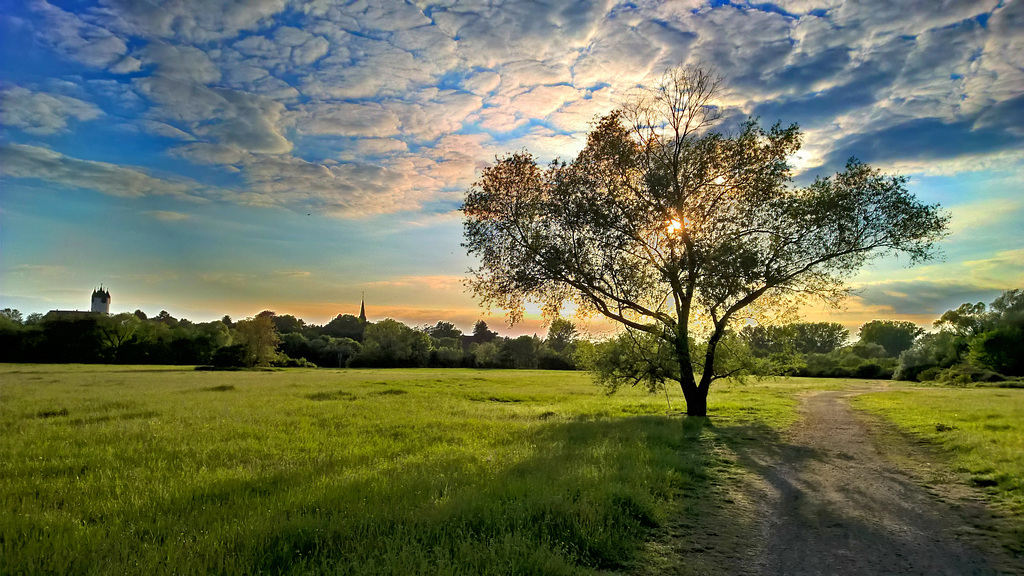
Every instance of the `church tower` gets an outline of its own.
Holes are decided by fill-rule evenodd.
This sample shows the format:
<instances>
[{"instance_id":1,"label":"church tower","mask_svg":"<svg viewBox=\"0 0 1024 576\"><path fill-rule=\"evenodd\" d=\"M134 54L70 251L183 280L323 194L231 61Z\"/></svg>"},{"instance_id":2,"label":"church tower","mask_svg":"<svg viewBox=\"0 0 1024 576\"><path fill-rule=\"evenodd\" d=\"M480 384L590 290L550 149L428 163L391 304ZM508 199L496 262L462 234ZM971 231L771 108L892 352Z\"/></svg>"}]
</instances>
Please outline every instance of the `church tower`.
<instances>
[{"instance_id":1,"label":"church tower","mask_svg":"<svg viewBox=\"0 0 1024 576\"><path fill-rule=\"evenodd\" d=\"M365 306L364 301L365 303L365 293L363 293L361 300L360 310L358 318L361 323L366 323Z\"/></svg>"},{"instance_id":2,"label":"church tower","mask_svg":"<svg viewBox=\"0 0 1024 576\"><path fill-rule=\"evenodd\" d=\"M97 313L108 314L110 313L110 307L111 299L109 291L106 291L102 285L92 293L91 302L91 312Z\"/></svg>"}]
</instances>

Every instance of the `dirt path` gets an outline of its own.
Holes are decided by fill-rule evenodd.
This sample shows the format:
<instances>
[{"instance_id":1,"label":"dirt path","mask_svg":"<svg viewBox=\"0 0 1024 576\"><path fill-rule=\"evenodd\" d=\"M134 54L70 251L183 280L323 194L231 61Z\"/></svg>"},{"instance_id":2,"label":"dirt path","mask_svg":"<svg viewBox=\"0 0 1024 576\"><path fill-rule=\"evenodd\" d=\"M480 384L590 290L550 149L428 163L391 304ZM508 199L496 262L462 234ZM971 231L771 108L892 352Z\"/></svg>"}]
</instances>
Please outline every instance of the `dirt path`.
<instances>
[{"instance_id":1,"label":"dirt path","mask_svg":"<svg viewBox=\"0 0 1024 576\"><path fill-rule=\"evenodd\" d=\"M863 420L849 406L845 398L864 390L815 393L804 398L801 421L791 430L790 443L779 447L775 453L748 454L749 462L763 480L762 506L765 512L757 572L765 575L874 574L969 575L1003 574L986 555L973 546L964 531L965 520L961 512L943 502L892 465L876 447Z\"/></svg>"}]
</instances>

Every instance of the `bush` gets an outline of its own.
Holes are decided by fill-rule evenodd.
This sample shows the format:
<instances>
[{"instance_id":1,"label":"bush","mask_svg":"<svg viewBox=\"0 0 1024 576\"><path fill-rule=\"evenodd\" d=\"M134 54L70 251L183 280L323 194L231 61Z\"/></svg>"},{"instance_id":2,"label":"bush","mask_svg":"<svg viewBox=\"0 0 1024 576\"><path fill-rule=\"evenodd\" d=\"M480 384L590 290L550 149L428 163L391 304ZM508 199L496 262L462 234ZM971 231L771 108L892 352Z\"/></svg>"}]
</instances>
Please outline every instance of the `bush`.
<instances>
[{"instance_id":1,"label":"bush","mask_svg":"<svg viewBox=\"0 0 1024 576\"><path fill-rule=\"evenodd\" d=\"M316 364L308 361L304 356L297 359L289 357L288 355L281 353L271 364L272 366L277 367L300 368L317 368Z\"/></svg>"},{"instance_id":2,"label":"bush","mask_svg":"<svg viewBox=\"0 0 1024 576\"><path fill-rule=\"evenodd\" d=\"M892 370L888 369L877 363L873 362L865 362L855 367L853 371L853 377L867 379L891 379L893 374Z\"/></svg>"},{"instance_id":3,"label":"bush","mask_svg":"<svg viewBox=\"0 0 1024 576\"><path fill-rule=\"evenodd\" d=\"M980 382L1000 382L1006 379L1003 375L992 371L976 367L969 364L959 364L950 368L943 370L937 375L936 380L942 384L962 386Z\"/></svg>"}]
</instances>

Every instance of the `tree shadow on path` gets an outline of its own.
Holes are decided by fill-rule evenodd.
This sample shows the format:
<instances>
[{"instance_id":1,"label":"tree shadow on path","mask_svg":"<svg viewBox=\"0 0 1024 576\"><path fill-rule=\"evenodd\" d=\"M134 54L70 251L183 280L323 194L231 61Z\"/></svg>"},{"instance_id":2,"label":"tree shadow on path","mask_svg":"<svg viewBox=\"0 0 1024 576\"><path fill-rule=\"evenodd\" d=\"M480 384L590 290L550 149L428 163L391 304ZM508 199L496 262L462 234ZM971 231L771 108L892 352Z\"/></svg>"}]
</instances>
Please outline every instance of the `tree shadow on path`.
<instances>
[{"instance_id":1,"label":"tree shadow on path","mask_svg":"<svg viewBox=\"0 0 1024 576\"><path fill-rule=\"evenodd\" d=\"M803 419L792 428L785 441L764 445L738 444L731 446L743 467L755 473L760 482L761 533L762 545L754 573L795 575L826 574L880 574L981 575L1005 573L994 568L989 556L974 546L965 533L969 530L959 512L937 499L886 460L875 445L863 423L841 397L850 392L822 392L806 396L802 407Z\"/></svg>"}]
</instances>

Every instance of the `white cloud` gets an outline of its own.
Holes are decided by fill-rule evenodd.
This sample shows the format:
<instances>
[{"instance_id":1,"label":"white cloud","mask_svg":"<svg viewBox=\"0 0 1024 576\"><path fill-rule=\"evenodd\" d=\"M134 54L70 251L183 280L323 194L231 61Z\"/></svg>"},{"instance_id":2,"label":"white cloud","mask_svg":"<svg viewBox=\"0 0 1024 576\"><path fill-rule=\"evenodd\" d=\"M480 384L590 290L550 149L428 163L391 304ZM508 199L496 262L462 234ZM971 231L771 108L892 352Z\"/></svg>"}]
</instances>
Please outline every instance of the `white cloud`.
<instances>
[{"instance_id":1,"label":"white cloud","mask_svg":"<svg viewBox=\"0 0 1024 576\"><path fill-rule=\"evenodd\" d=\"M177 40L190 43L201 43L235 37L242 31L257 29L285 8L286 0L249 0L245 2L237 2L233 0L177 0L173 2L140 2L132 0L100 0L108 9L104 14L104 19L109 27L135 36Z\"/></svg>"},{"instance_id":2,"label":"white cloud","mask_svg":"<svg viewBox=\"0 0 1024 576\"><path fill-rule=\"evenodd\" d=\"M299 131L306 134L383 137L396 135L400 132L399 127L400 121L397 114L378 103L373 102L355 103L319 103L302 107L296 111L296 125Z\"/></svg>"},{"instance_id":3,"label":"white cloud","mask_svg":"<svg viewBox=\"0 0 1024 576\"><path fill-rule=\"evenodd\" d=\"M55 48L59 52L90 67L104 68L122 61L128 50L125 41L107 29L84 21L76 15L65 11L43 0L32 0L30 4L31 9L42 16L47 24L37 29L38 37Z\"/></svg>"},{"instance_id":4,"label":"white cloud","mask_svg":"<svg viewBox=\"0 0 1024 576\"><path fill-rule=\"evenodd\" d=\"M174 181L153 177L140 168L127 167L108 163L73 158L47 148L18 144L0 145L0 172L10 177L36 179L69 187L91 189L108 195L132 198L155 195L186 197L193 196L205 188L197 183L183 180Z\"/></svg>"},{"instance_id":5,"label":"white cloud","mask_svg":"<svg viewBox=\"0 0 1024 576\"><path fill-rule=\"evenodd\" d=\"M51 134L66 130L70 119L85 121L96 119L104 114L100 108L91 103L67 96L45 92L35 92L19 86L14 86L0 92L0 98L3 123L14 126L33 134Z\"/></svg>"},{"instance_id":6,"label":"white cloud","mask_svg":"<svg viewBox=\"0 0 1024 576\"><path fill-rule=\"evenodd\" d=\"M151 217L161 221L170 222L186 220L192 217L188 214L172 211L150 211L145 213Z\"/></svg>"},{"instance_id":7,"label":"white cloud","mask_svg":"<svg viewBox=\"0 0 1024 576\"><path fill-rule=\"evenodd\" d=\"M150 133L169 138L186 141L193 141L196 139L193 136L175 127L165 123L149 120L142 120L140 123L143 129Z\"/></svg>"}]
</instances>

